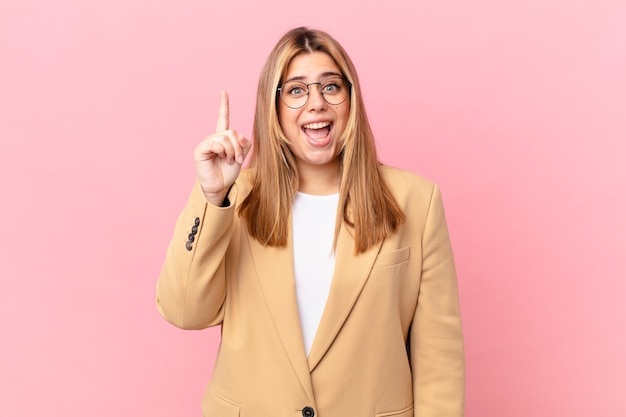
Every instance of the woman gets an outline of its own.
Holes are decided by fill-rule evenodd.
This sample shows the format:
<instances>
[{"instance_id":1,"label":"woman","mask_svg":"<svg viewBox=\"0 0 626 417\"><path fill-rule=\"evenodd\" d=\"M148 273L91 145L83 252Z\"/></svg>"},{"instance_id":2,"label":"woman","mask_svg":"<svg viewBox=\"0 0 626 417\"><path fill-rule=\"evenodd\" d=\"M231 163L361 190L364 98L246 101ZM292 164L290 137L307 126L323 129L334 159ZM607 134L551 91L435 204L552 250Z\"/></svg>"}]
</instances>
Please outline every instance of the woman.
<instances>
[{"instance_id":1,"label":"woman","mask_svg":"<svg viewBox=\"0 0 626 417\"><path fill-rule=\"evenodd\" d=\"M177 224L157 286L157 305L162 316L176 326L190 330L222 325L222 339L213 374L203 400L203 412L206 417L250 416L259 417L292 416L318 417L379 416L459 417L463 416L464 378L463 343L455 271L440 193L435 185L413 174L379 164L354 65L340 45L326 33L300 27L285 34L270 55L260 76L254 125L255 146L250 169L240 170L252 142L229 127L228 96L223 92L216 131L199 144L194 153L198 180Z\"/></svg>"}]
</instances>

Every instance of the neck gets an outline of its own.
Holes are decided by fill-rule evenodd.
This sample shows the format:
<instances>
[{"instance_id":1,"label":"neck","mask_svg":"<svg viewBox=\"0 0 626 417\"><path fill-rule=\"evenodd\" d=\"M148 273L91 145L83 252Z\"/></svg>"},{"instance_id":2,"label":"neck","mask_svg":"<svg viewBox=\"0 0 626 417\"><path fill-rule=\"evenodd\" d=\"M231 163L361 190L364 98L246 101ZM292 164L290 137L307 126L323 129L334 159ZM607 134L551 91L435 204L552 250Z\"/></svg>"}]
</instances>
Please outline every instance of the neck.
<instances>
[{"instance_id":1,"label":"neck","mask_svg":"<svg viewBox=\"0 0 626 417\"><path fill-rule=\"evenodd\" d=\"M331 163L320 166L302 164L298 166L299 180L299 191L303 193L314 195L328 195L338 193L340 186L341 180L340 161L337 159Z\"/></svg>"}]
</instances>

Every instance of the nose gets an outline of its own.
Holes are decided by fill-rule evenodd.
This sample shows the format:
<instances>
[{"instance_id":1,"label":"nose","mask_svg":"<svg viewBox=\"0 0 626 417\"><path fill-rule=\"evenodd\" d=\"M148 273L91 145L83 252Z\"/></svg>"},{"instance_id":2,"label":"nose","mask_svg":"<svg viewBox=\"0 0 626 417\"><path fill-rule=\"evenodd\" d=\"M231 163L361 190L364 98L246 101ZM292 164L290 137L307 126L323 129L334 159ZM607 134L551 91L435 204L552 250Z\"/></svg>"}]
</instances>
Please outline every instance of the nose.
<instances>
[{"instance_id":1,"label":"nose","mask_svg":"<svg viewBox=\"0 0 626 417\"><path fill-rule=\"evenodd\" d=\"M309 94L308 103L309 110L318 110L326 107L326 102L323 97L321 90L321 83L313 83L309 85ZM317 88L313 88L314 84Z\"/></svg>"}]
</instances>

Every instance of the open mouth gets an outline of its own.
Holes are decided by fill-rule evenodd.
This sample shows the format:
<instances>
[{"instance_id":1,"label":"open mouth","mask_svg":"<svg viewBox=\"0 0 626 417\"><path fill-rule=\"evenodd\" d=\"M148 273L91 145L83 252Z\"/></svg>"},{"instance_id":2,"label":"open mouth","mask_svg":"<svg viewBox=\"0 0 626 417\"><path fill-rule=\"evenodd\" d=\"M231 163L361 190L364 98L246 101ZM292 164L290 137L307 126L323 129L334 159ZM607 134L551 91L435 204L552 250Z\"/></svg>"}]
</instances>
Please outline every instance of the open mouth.
<instances>
[{"instance_id":1,"label":"open mouth","mask_svg":"<svg viewBox=\"0 0 626 417\"><path fill-rule=\"evenodd\" d=\"M329 122L317 122L315 123L311 123L303 125L302 129L308 138L314 141L319 141L328 137L331 129L332 124Z\"/></svg>"}]
</instances>

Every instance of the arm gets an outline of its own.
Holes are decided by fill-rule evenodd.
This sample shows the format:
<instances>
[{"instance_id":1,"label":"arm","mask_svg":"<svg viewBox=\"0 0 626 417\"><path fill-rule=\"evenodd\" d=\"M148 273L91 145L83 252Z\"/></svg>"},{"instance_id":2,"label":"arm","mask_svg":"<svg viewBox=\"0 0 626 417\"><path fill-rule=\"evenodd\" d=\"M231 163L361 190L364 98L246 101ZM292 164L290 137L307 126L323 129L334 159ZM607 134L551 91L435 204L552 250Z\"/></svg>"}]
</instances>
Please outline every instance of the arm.
<instances>
[{"instance_id":1,"label":"arm","mask_svg":"<svg viewBox=\"0 0 626 417\"><path fill-rule=\"evenodd\" d=\"M417 308L413 319L410 344L414 386L415 416L442 417L462 417L464 413L464 381L465 377L463 339L455 267L439 188L434 186L422 241L423 259L421 281Z\"/></svg>"},{"instance_id":2,"label":"arm","mask_svg":"<svg viewBox=\"0 0 626 417\"><path fill-rule=\"evenodd\" d=\"M216 325L221 323L223 316L222 308L226 292L225 257L232 233L235 211L236 185L233 186L228 195L231 204L226 207L217 207L207 202L200 185L196 183L189 199L176 224L174 234L168 248L166 258L157 285L157 306L160 313L166 320L178 327L188 329L198 329Z\"/></svg>"},{"instance_id":3,"label":"arm","mask_svg":"<svg viewBox=\"0 0 626 417\"><path fill-rule=\"evenodd\" d=\"M187 329L198 329L219 324L223 318L223 305L226 293L225 258L232 234L237 188L234 184L239 175L242 164L252 144L248 139L229 128L229 103L227 94L222 92L218 116L216 132L205 138L195 149L194 156L198 180L184 209L177 221L173 238L168 248L166 258L157 285L157 307L163 317L176 326ZM219 207L223 202L229 202L223 207Z\"/></svg>"}]
</instances>

